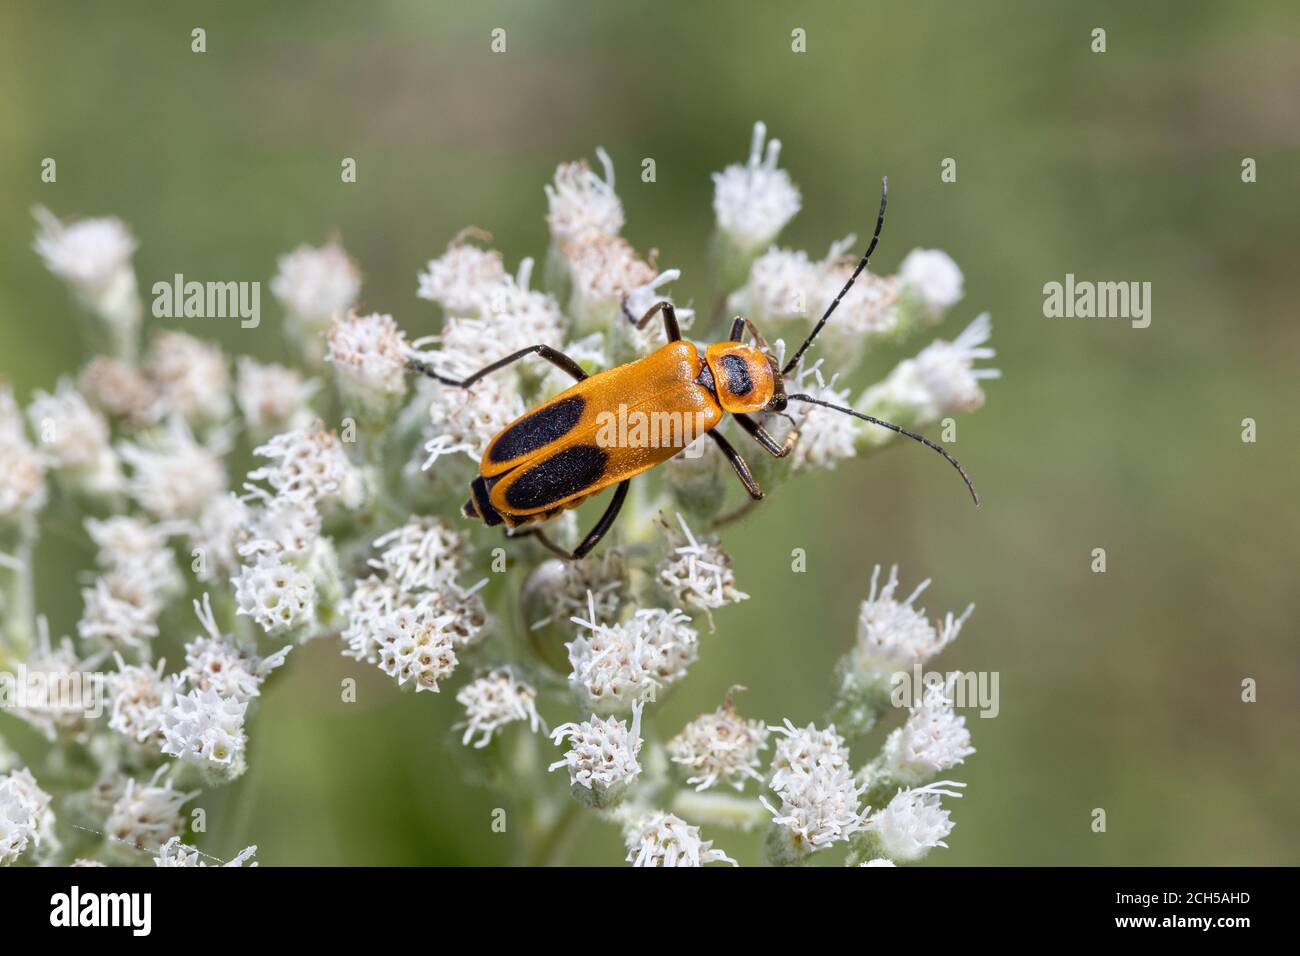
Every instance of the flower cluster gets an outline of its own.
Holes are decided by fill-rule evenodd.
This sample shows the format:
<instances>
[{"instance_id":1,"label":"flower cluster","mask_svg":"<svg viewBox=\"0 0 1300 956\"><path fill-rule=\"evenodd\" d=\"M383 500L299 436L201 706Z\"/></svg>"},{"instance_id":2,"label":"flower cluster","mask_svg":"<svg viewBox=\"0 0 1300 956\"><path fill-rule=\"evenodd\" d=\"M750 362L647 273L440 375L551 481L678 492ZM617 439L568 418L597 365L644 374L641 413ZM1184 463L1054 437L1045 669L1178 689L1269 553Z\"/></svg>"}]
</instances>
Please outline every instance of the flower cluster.
<instances>
[{"instance_id":1,"label":"flower cluster","mask_svg":"<svg viewBox=\"0 0 1300 956\"><path fill-rule=\"evenodd\" d=\"M863 787L854 780L848 748L833 726L820 731L812 724L798 729L787 719L784 725L771 728L783 735L776 744L769 785L780 804L760 798L781 830L774 831L772 852L774 859L794 862L810 852L823 849L839 841L846 840L865 826L869 809L864 809L860 800Z\"/></svg>"},{"instance_id":2,"label":"flower cluster","mask_svg":"<svg viewBox=\"0 0 1300 956\"><path fill-rule=\"evenodd\" d=\"M672 684L684 678L688 667L698 657L698 636L684 613L677 609L650 608L637 610L627 621L611 625L596 623L593 599L589 619L573 618L574 623L590 632L577 637L567 645L571 668L570 681L579 692L579 698L586 708L597 713L626 712L637 702L653 697L658 687Z\"/></svg>"},{"instance_id":3,"label":"flower cluster","mask_svg":"<svg viewBox=\"0 0 1300 956\"><path fill-rule=\"evenodd\" d=\"M897 674L911 677L914 667L924 664L955 639L975 608L970 604L959 617L950 612L939 622L930 622L924 609L916 609L915 602L931 583L929 579L922 581L905 600L895 597L899 584L897 565L892 567L883 586L879 582L881 568L878 564L873 571L868 597L860 604L856 641L837 666L839 684L836 707L840 724L857 732L868 732L889 705L890 691Z\"/></svg>"},{"instance_id":4,"label":"flower cluster","mask_svg":"<svg viewBox=\"0 0 1300 956\"><path fill-rule=\"evenodd\" d=\"M737 862L700 833L763 831L768 862L906 863L944 844L953 826L941 802L962 785L941 779L974 753L970 733L947 689L932 687L886 735L874 756L855 765L849 747L889 714L892 675L924 663L957 637L971 610L933 622L915 604L928 580L902 600L896 570L874 574L824 718L801 725L740 714L732 700L660 733L661 702L706 661L731 609L755 591L725 547L728 526L748 510L725 452L705 437L636 482L606 540L579 561L557 558L582 543L592 512L566 510L505 536L467 521L458 508L491 440L528 409L558 396L580 376L641 358L667 342L657 305L673 301L680 327L693 338L719 338L714 313L729 310L754 320L777 367L834 300L839 311L785 382L785 389L918 430L984 405L991 326L987 315L898 359L883 380L861 388L862 359L938 325L963 299L963 273L944 251L913 249L891 275L858 269L853 235L811 253L781 245L781 233L804 204L776 139L756 123L748 156L714 174L712 269L684 270L632 235L610 153L559 165L544 192L549 247L509 264L485 231L470 227L451 238L413 279L412 317L362 310L362 271L338 238L281 256L270 284L289 351L280 364L226 352L214 340L143 322L130 229L113 217L64 222L38 208L35 251L87 318L97 350L77 372L24 399L0 382L0 677L27 677L22 698L6 709L44 737L51 757L27 770L0 739L0 863L255 865L251 846L226 863L204 852L186 810L204 790L228 785L247 771L259 705L296 646L334 647L392 692L451 693L460 714L448 738L473 780L503 787L521 807L522 848L549 863L567 853L566 821L585 813L618 827L632 865L693 866ZM748 460L737 468L768 493L803 473L875 454L898 433L814 403L793 401L783 413L756 412L770 456L733 422L719 425ZM62 531L84 529L88 550L75 633L55 639L34 605L37 547L56 510ZM548 363L536 345L563 351L571 363ZM466 389L454 383L503 362ZM186 627L191 601L200 626Z\"/></svg>"}]
</instances>

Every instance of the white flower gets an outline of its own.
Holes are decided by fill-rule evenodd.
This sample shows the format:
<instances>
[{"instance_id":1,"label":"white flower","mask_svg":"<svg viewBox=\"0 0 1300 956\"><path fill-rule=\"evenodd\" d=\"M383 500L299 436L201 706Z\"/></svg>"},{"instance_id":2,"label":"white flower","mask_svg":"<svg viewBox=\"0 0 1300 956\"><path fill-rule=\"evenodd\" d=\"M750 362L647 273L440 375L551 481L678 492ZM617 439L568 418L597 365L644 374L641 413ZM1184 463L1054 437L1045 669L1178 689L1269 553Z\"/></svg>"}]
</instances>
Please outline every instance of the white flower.
<instances>
[{"instance_id":1,"label":"white flower","mask_svg":"<svg viewBox=\"0 0 1300 956\"><path fill-rule=\"evenodd\" d=\"M974 369L974 361L996 357L995 350L983 346L991 336L991 318L985 313L978 317L951 343L940 340L935 341L915 358L919 378L940 412L975 411L983 404L984 396L979 384L979 380L1000 378L1000 370L985 368Z\"/></svg>"},{"instance_id":2,"label":"white flower","mask_svg":"<svg viewBox=\"0 0 1300 956\"><path fill-rule=\"evenodd\" d=\"M131 259L138 245L125 225L116 218L85 219L64 224L42 207L36 207L34 214L40 227L34 247L50 272L67 282L77 299L113 328L120 348L129 352L141 315L141 308Z\"/></svg>"},{"instance_id":3,"label":"white flower","mask_svg":"<svg viewBox=\"0 0 1300 956\"><path fill-rule=\"evenodd\" d=\"M347 623L341 635L348 647L342 652L346 656L378 665L378 644L379 628L390 613L403 604L404 598L400 588L392 581L372 575L356 582L350 595L344 602L341 611Z\"/></svg>"},{"instance_id":4,"label":"white flower","mask_svg":"<svg viewBox=\"0 0 1300 956\"><path fill-rule=\"evenodd\" d=\"M489 323L493 336L499 339L504 355L532 345L543 343L558 347L564 339L564 318L557 302L550 294L530 289L534 260L530 258L523 258L515 276L508 275L499 283L486 288L480 308L483 319Z\"/></svg>"},{"instance_id":5,"label":"white flower","mask_svg":"<svg viewBox=\"0 0 1300 956\"><path fill-rule=\"evenodd\" d=\"M668 743L667 751L672 761L687 768L691 774L685 782L701 792L723 782L741 791L747 779L761 780L759 755L767 746L769 731L762 721L745 718L733 710L729 692L727 702L711 714L701 715L686 725L682 731Z\"/></svg>"},{"instance_id":6,"label":"white flower","mask_svg":"<svg viewBox=\"0 0 1300 956\"><path fill-rule=\"evenodd\" d=\"M47 497L44 482L45 464L42 458L29 443L25 434L22 416L7 384L0 384L0 522L32 516L43 507Z\"/></svg>"},{"instance_id":7,"label":"white flower","mask_svg":"<svg viewBox=\"0 0 1300 956\"><path fill-rule=\"evenodd\" d=\"M304 428L315 418L310 403L320 386L319 380L306 378L299 372L274 363L262 364L247 356L241 356L236 361L237 379L235 389L236 400L247 427L254 436L263 438L276 433Z\"/></svg>"},{"instance_id":8,"label":"white flower","mask_svg":"<svg viewBox=\"0 0 1300 956\"><path fill-rule=\"evenodd\" d=\"M279 259L279 271L270 284L272 292L285 307L289 315L288 331L300 341L310 362L320 358L321 343L319 338L335 315L346 311L354 304L360 291L361 277L358 269L338 242L334 241L319 248L303 245Z\"/></svg>"},{"instance_id":9,"label":"white flower","mask_svg":"<svg viewBox=\"0 0 1300 956\"><path fill-rule=\"evenodd\" d=\"M736 866L737 862L720 850L713 849L712 841L701 840L699 828L672 814L655 811L626 832L625 839L628 850L627 861L638 867L697 867L716 862L724 862Z\"/></svg>"},{"instance_id":10,"label":"white flower","mask_svg":"<svg viewBox=\"0 0 1300 956\"><path fill-rule=\"evenodd\" d=\"M321 518L312 498L280 495L260 496L255 489L251 496L263 498L263 506L251 512L239 534L238 555L247 558L262 554L276 555L286 558L306 558L310 553L321 535Z\"/></svg>"},{"instance_id":11,"label":"white flower","mask_svg":"<svg viewBox=\"0 0 1300 956\"><path fill-rule=\"evenodd\" d=\"M315 623L316 609L316 590L311 575L296 566L275 556L263 554L257 557L255 563L243 566L232 582L239 614L250 616L270 637L305 630Z\"/></svg>"},{"instance_id":12,"label":"white flower","mask_svg":"<svg viewBox=\"0 0 1300 956\"><path fill-rule=\"evenodd\" d=\"M371 576L357 583L341 609L347 624L342 635L347 646L343 655L378 665L381 661L382 639L388 635L389 616L399 608L438 621L438 628L457 650L473 647L486 636L487 618L485 606L477 593L458 589L424 593L417 596L406 594L392 580Z\"/></svg>"},{"instance_id":13,"label":"white flower","mask_svg":"<svg viewBox=\"0 0 1300 956\"><path fill-rule=\"evenodd\" d=\"M627 331L635 344L637 354L645 354L667 343L666 334L661 316L656 316L644 328L638 329L634 323L642 318L653 306L662 301L673 303L670 295L659 291L662 286L670 284L680 279L681 273L679 269L668 269L660 272L647 282L631 290L623 306L624 317L628 321L615 327ZM694 310L686 307L676 307L675 312L680 329L685 332L692 326L695 314Z\"/></svg>"},{"instance_id":14,"label":"white flower","mask_svg":"<svg viewBox=\"0 0 1300 956\"><path fill-rule=\"evenodd\" d=\"M85 740L89 724L86 710L90 704L89 695L95 690L96 668L105 656L102 651L82 659L75 650L72 641L65 637L56 645L51 641L46 620L41 616L37 621L37 641L24 661L29 681L25 705L8 707L10 713L26 721L51 742L55 742L60 735L79 741ZM66 700L68 696L76 697L79 689L80 699ZM64 689L72 690L72 694L64 693Z\"/></svg>"},{"instance_id":15,"label":"white flower","mask_svg":"<svg viewBox=\"0 0 1300 956\"><path fill-rule=\"evenodd\" d=\"M995 357L995 350L983 346L991 336L991 320L986 312L972 322L952 343L937 339L915 357L899 363L884 381L867 389L854 405L856 409L909 427L922 427L947 415L978 410L985 400L980 381L1001 377L1000 370L974 367L975 361ZM878 445L894 438L896 433L878 426L865 424L864 435L871 444Z\"/></svg>"},{"instance_id":16,"label":"white flower","mask_svg":"<svg viewBox=\"0 0 1300 956\"><path fill-rule=\"evenodd\" d=\"M118 651L133 650L147 658L149 645L158 632L156 621L161 607L150 594L140 594L131 588L131 579L115 576L99 577L92 588L82 588L84 607L77 629L80 637L91 644Z\"/></svg>"},{"instance_id":17,"label":"white flower","mask_svg":"<svg viewBox=\"0 0 1300 956\"><path fill-rule=\"evenodd\" d=\"M822 346L824 353L833 357L840 352L850 352L856 359L862 339L872 335L886 335L897 329L899 322L898 306L900 301L898 282L894 277L881 277L869 272L863 272L842 299L824 333L830 336ZM832 246L821 267L821 272L810 298L811 314L819 317L841 292L856 268L859 261L855 255L848 255L857 238L851 235ZM842 367L848 363L841 361L834 363Z\"/></svg>"},{"instance_id":18,"label":"white flower","mask_svg":"<svg viewBox=\"0 0 1300 956\"><path fill-rule=\"evenodd\" d=\"M673 539L674 551L659 564L657 580L660 586L674 603L710 611L728 604L747 600L749 596L736 588L730 557L721 548L716 539L700 541L693 535L682 516L678 513L677 518L682 531L682 539Z\"/></svg>"},{"instance_id":19,"label":"white flower","mask_svg":"<svg viewBox=\"0 0 1300 956\"><path fill-rule=\"evenodd\" d=\"M151 782L142 784L133 779L127 781L125 789L110 811L105 826L106 835L118 844L126 847L154 853L171 838L179 836L186 826L181 811L182 806L199 792L180 792L164 784L159 786L157 774Z\"/></svg>"},{"instance_id":20,"label":"white flower","mask_svg":"<svg viewBox=\"0 0 1300 956\"><path fill-rule=\"evenodd\" d=\"M424 445L427 457L423 467L427 471L443 454L463 453L478 462L493 437L526 411L518 391L498 378L490 376L477 382L469 389L454 387L436 387L429 409L432 436Z\"/></svg>"},{"instance_id":21,"label":"white flower","mask_svg":"<svg viewBox=\"0 0 1300 956\"><path fill-rule=\"evenodd\" d=\"M66 380L61 380L54 395L37 390L27 410L28 419L48 462L66 475L76 485L92 492L105 493L117 490L121 483L120 467L110 445L109 426L103 415L91 406L74 386Z\"/></svg>"},{"instance_id":22,"label":"white flower","mask_svg":"<svg viewBox=\"0 0 1300 956\"><path fill-rule=\"evenodd\" d=\"M226 357L219 346L179 332L163 331L154 334L142 368L153 384L162 404L170 413L179 414L191 425L197 428L226 420L232 411L230 374Z\"/></svg>"},{"instance_id":23,"label":"white flower","mask_svg":"<svg viewBox=\"0 0 1300 956\"><path fill-rule=\"evenodd\" d=\"M642 704L638 701L631 706L632 719L630 728L622 719L593 717L590 721L566 723L554 729L550 735L556 744L568 737L570 748L562 759L551 764L549 770L568 768L571 790L575 795L594 806L607 806L618 801L641 773L641 767L637 759L642 743L640 728Z\"/></svg>"},{"instance_id":24,"label":"white flower","mask_svg":"<svg viewBox=\"0 0 1300 956\"><path fill-rule=\"evenodd\" d=\"M810 403L791 403L798 417L799 436L791 454L791 467L797 471L819 468L833 469L839 461L857 455L857 443L863 428L871 426L841 412ZM835 389L833 377L830 383L824 383L817 365L808 370L817 384L814 388L804 385L800 376L799 388L813 397L842 406L846 405L849 391Z\"/></svg>"},{"instance_id":25,"label":"white flower","mask_svg":"<svg viewBox=\"0 0 1300 956\"><path fill-rule=\"evenodd\" d=\"M197 562L195 573L198 580L205 583L227 582L237 572L240 565L238 546L252 514L247 502L232 493L214 497L207 505L197 521L188 528L190 550Z\"/></svg>"},{"instance_id":26,"label":"white flower","mask_svg":"<svg viewBox=\"0 0 1300 956\"><path fill-rule=\"evenodd\" d=\"M909 252L899 267L898 279L901 286L910 294L916 295L937 316L960 300L963 294L963 274L952 258L940 250L929 250L917 248Z\"/></svg>"},{"instance_id":27,"label":"white flower","mask_svg":"<svg viewBox=\"0 0 1300 956\"><path fill-rule=\"evenodd\" d=\"M897 867L894 862L885 858L875 858L858 864L859 867Z\"/></svg>"},{"instance_id":28,"label":"white flower","mask_svg":"<svg viewBox=\"0 0 1300 956\"><path fill-rule=\"evenodd\" d=\"M713 204L719 230L740 250L755 250L768 245L800 209L800 195L786 171L776 167L782 143L774 138L767 143L765 153L766 126L759 121L754 127L749 158L745 165L733 164L720 173L713 173L715 188Z\"/></svg>"},{"instance_id":29,"label":"white flower","mask_svg":"<svg viewBox=\"0 0 1300 956\"><path fill-rule=\"evenodd\" d=\"M374 541L375 549L383 549L380 558L369 562L371 566L390 575L400 589L409 592L424 590L436 591L454 587L466 547L466 536L454 530L448 522L441 518L412 517L406 524L383 535Z\"/></svg>"},{"instance_id":30,"label":"white flower","mask_svg":"<svg viewBox=\"0 0 1300 956\"><path fill-rule=\"evenodd\" d=\"M605 328L613 321L627 322L622 310L624 299L655 282L659 275L654 268L639 257L630 243L618 236L596 236L585 241L568 244L563 251L568 264L572 283L569 311L576 319L579 332Z\"/></svg>"},{"instance_id":31,"label":"white flower","mask_svg":"<svg viewBox=\"0 0 1300 956\"><path fill-rule=\"evenodd\" d=\"M77 286L101 286L111 282L119 270L129 266L138 244L124 223L116 218L81 219L67 224L61 223L41 206L33 210L41 228L34 247L49 271Z\"/></svg>"},{"instance_id":32,"label":"white flower","mask_svg":"<svg viewBox=\"0 0 1300 956\"><path fill-rule=\"evenodd\" d=\"M471 588L450 587L442 590L420 594L420 602L424 604L430 613L437 617L450 618L444 625L458 651L478 645L487 635L489 620L484 602L477 589L486 581L481 581Z\"/></svg>"},{"instance_id":33,"label":"white flower","mask_svg":"<svg viewBox=\"0 0 1300 956\"><path fill-rule=\"evenodd\" d=\"M531 574L524 588L525 606L539 605L548 612L529 624L534 631L554 622L567 622L584 610L588 610L591 620L615 620L627 596L628 585L627 554L621 547L602 548L576 561L547 560L540 564Z\"/></svg>"},{"instance_id":34,"label":"white flower","mask_svg":"<svg viewBox=\"0 0 1300 956\"><path fill-rule=\"evenodd\" d=\"M772 815L775 823L787 829L796 855L824 848L849 837L864 828L870 810L861 807L861 794L865 788L856 785L849 764L848 747L832 726L820 731L812 724L798 729L788 719L784 725L769 728L784 735L776 744L769 785L781 803L776 808L764 797L759 798Z\"/></svg>"},{"instance_id":35,"label":"white flower","mask_svg":"<svg viewBox=\"0 0 1300 956\"><path fill-rule=\"evenodd\" d=\"M531 732L536 732L542 723L535 706L536 691L527 684L516 679L508 668L496 668L486 675L471 682L457 692L456 699L466 710L466 718L459 726L465 727L461 743L468 746L476 735L481 735L472 745L476 748L486 747L500 728L509 723L517 721L528 721Z\"/></svg>"},{"instance_id":36,"label":"white flower","mask_svg":"<svg viewBox=\"0 0 1300 956\"><path fill-rule=\"evenodd\" d=\"M598 147L596 151L605 175L601 178L582 160L557 166L553 184L545 187L548 204L548 222L553 243L558 249L573 243L587 242L594 237L610 237L619 235L624 224L623 207L614 189L615 181L612 161L603 148Z\"/></svg>"},{"instance_id":37,"label":"white flower","mask_svg":"<svg viewBox=\"0 0 1300 956\"><path fill-rule=\"evenodd\" d=\"M201 858L206 855L196 848L188 846L180 841L180 837L173 837L160 848L154 859L155 867L206 867L210 865ZM221 867L243 867L255 855L257 848L255 845L246 848L228 862L216 861ZM252 862L248 866L257 867L258 863Z\"/></svg>"},{"instance_id":38,"label":"white flower","mask_svg":"<svg viewBox=\"0 0 1300 956\"><path fill-rule=\"evenodd\" d=\"M226 490L226 475L220 458L223 448L211 448L196 441L184 419L174 416L165 428L146 434L137 442L124 442L119 447L120 456L133 469L127 488L132 498L146 511L159 520L192 520L200 515L211 500Z\"/></svg>"},{"instance_id":39,"label":"white flower","mask_svg":"<svg viewBox=\"0 0 1300 956\"><path fill-rule=\"evenodd\" d=\"M658 686L672 684L684 677L687 667L698 657L698 634L689 624L690 619L680 610L638 609L628 621L611 625L596 623L593 601L589 606L590 619L572 618L573 622L590 631L590 636L581 635L566 645L572 669L569 681L581 690L585 704L597 714L621 712L650 696Z\"/></svg>"},{"instance_id":40,"label":"white flower","mask_svg":"<svg viewBox=\"0 0 1300 956\"><path fill-rule=\"evenodd\" d=\"M135 429L156 422L160 405L155 385L134 365L110 357L100 356L91 360L80 373L78 383L82 393L91 404L128 428Z\"/></svg>"},{"instance_id":41,"label":"white flower","mask_svg":"<svg viewBox=\"0 0 1300 956\"><path fill-rule=\"evenodd\" d=\"M932 581L926 578L905 600L899 601L894 596L899 583L896 565L892 566L884 586L878 589L880 566L874 567L869 597L860 605L856 643L846 658L846 666L851 672L861 675L886 675L901 671L910 671L914 664L923 664L954 640L975 607L970 604L959 618L949 612L938 627L925 617L925 610L915 608L914 603Z\"/></svg>"},{"instance_id":42,"label":"white flower","mask_svg":"<svg viewBox=\"0 0 1300 956\"><path fill-rule=\"evenodd\" d=\"M559 348L564 341L564 319L558 303L550 294L529 289L534 261L526 257L520 264L517 276L505 276L500 280L484 284L475 291L476 307L469 317L449 316L437 336L438 350L426 357L435 366L454 376L463 377L493 362L540 343ZM516 378L535 377L552 367L539 361L516 363L511 370Z\"/></svg>"},{"instance_id":43,"label":"white flower","mask_svg":"<svg viewBox=\"0 0 1300 956\"><path fill-rule=\"evenodd\" d=\"M869 828L878 839L882 852L893 861L909 862L921 859L933 846L948 847L944 840L954 828L949 812L941 807L941 796L960 797L962 793L950 788L961 788L966 784L944 780L923 787L902 790L870 821Z\"/></svg>"},{"instance_id":44,"label":"white flower","mask_svg":"<svg viewBox=\"0 0 1300 956\"><path fill-rule=\"evenodd\" d=\"M326 359L334 365L341 392L346 399L358 403L361 411L370 414L383 414L405 395L407 388L406 374L407 346L405 337L391 315L375 313L365 315L349 314L336 316L329 327Z\"/></svg>"},{"instance_id":45,"label":"white flower","mask_svg":"<svg viewBox=\"0 0 1300 956\"><path fill-rule=\"evenodd\" d=\"M348 508L358 508L364 497L364 487L360 474L348 459L341 442L318 421L308 428L280 434L255 450L256 455L269 459L269 463L249 473L249 481L265 480L279 495L313 500L320 509L336 503Z\"/></svg>"},{"instance_id":46,"label":"white flower","mask_svg":"<svg viewBox=\"0 0 1300 956\"><path fill-rule=\"evenodd\" d=\"M400 687L412 680L416 691L439 691L439 682L451 676L458 663L452 626L456 615L449 613L438 613L432 601L423 601L413 606L400 607L381 618L375 624L373 652L382 671L395 679Z\"/></svg>"},{"instance_id":47,"label":"white flower","mask_svg":"<svg viewBox=\"0 0 1300 956\"><path fill-rule=\"evenodd\" d=\"M824 265L811 261L805 252L786 249L772 248L755 259L750 268L746 284L729 298L728 306L731 311L743 313L761 328L775 323L809 318L811 312L816 306L812 299L824 273Z\"/></svg>"},{"instance_id":48,"label":"white flower","mask_svg":"<svg viewBox=\"0 0 1300 956\"><path fill-rule=\"evenodd\" d=\"M904 725L891 732L882 750L883 766L892 778L905 785L916 785L932 779L938 774L960 764L976 750L970 746L971 736L963 718L956 715L951 702L943 686L930 686L921 703L912 708Z\"/></svg>"},{"instance_id":49,"label":"white flower","mask_svg":"<svg viewBox=\"0 0 1300 956\"><path fill-rule=\"evenodd\" d=\"M162 728L162 713L173 705L175 697L175 682L163 676L164 661L153 666L128 665L117 655L118 671L110 677L108 686L111 697L109 727L134 741L161 749L164 739Z\"/></svg>"},{"instance_id":50,"label":"white flower","mask_svg":"<svg viewBox=\"0 0 1300 956\"><path fill-rule=\"evenodd\" d=\"M200 691L212 690L224 699L246 702L260 695L260 688L272 672L283 664L292 646L286 646L266 657L260 657L251 650L238 647L229 636L223 635L216 622L206 591L201 602L194 601L195 612L205 632L185 645L186 667L179 675L190 687Z\"/></svg>"},{"instance_id":51,"label":"white flower","mask_svg":"<svg viewBox=\"0 0 1300 956\"><path fill-rule=\"evenodd\" d=\"M30 848L39 848L46 855L58 847L54 839L54 819L50 807L52 797L41 789L28 769L18 769L0 777L0 865L9 865L15 862Z\"/></svg>"},{"instance_id":52,"label":"white flower","mask_svg":"<svg viewBox=\"0 0 1300 956\"><path fill-rule=\"evenodd\" d=\"M759 325L818 318L840 293L857 266L858 259L850 254L857 240L851 235L832 244L824 260L813 262L804 252L773 248L754 260L744 286L728 299L730 309L746 314ZM860 356L865 338L874 335L886 335L898 327L899 292L896 279L863 273L840 301L833 320L823 331L823 353L831 364L839 368L850 366Z\"/></svg>"},{"instance_id":53,"label":"white flower","mask_svg":"<svg viewBox=\"0 0 1300 956\"><path fill-rule=\"evenodd\" d=\"M177 526L152 524L135 516L117 515L104 519L87 518L85 524L88 533L98 548L97 563L111 580L116 593L135 597L140 604L151 602L162 604L182 591L184 586L173 552L168 544L168 536Z\"/></svg>"},{"instance_id":54,"label":"white flower","mask_svg":"<svg viewBox=\"0 0 1300 956\"><path fill-rule=\"evenodd\" d=\"M182 694L178 692L170 708L162 713L161 726L164 738L161 752L200 767L215 780L228 781L239 777L246 768L245 758L246 738L244 723L248 702L220 696L214 688L203 690L194 689Z\"/></svg>"},{"instance_id":55,"label":"white flower","mask_svg":"<svg viewBox=\"0 0 1300 956\"><path fill-rule=\"evenodd\" d=\"M452 241L444 255L428 263L426 272L420 274L417 296L441 305L448 315L473 316L480 312L490 292L506 280L506 272L499 252L486 250L464 242L465 235L476 235L476 231L468 230Z\"/></svg>"}]
</instances>

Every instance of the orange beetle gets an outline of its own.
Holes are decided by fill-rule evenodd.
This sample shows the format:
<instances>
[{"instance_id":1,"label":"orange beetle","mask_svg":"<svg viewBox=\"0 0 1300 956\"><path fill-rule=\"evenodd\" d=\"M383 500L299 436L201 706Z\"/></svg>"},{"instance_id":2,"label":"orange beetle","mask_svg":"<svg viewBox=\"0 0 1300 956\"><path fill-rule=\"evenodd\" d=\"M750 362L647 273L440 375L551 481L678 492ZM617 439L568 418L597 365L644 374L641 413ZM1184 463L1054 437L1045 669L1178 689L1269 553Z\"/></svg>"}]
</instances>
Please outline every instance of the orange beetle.
<instances>
[{"instance_id":1,"label":"orange beetle","mask_svg":"<svg viewBox=\"0 0 1300 956\"><path fill-rule=\"evenodd\" d=\"M411 359L408 367L448 385L467 388L483 377L534 353L574 376L576 384L510 423L488 443L462 513L492 526L504 524L513 529L542 522L612 485L616 486L612 500L594 527L571 554L549 541L539 528L529 528L548 548L566 558L579 559L591 551L611 527L623 503L631 479L676 455L704 433L720 447L753 500L764 497L743 457L716 428L727 413L769 453L778 459L790 453L799 435L793 428L780 443L750 414L758 412L783 412L790 400L827 407L901 433L939 452L960 472L978 506L979 500L968 476L955 459L940 445L891 423L802 394L786 395L784 382L866 266L881 234L887 200L885 179L877 224L867 250L843 288L783 369L754 325L744 317L734 318L728 340L700 348L681 337L673 305L663 300L634 322L640 329L661 312L668 343L648 356L590 376L573 359L546 345L532 346L498 360L463 379L447 378L422 361ZM755 344L742 341L747 330Z\"/></svg>"}]
</instances>

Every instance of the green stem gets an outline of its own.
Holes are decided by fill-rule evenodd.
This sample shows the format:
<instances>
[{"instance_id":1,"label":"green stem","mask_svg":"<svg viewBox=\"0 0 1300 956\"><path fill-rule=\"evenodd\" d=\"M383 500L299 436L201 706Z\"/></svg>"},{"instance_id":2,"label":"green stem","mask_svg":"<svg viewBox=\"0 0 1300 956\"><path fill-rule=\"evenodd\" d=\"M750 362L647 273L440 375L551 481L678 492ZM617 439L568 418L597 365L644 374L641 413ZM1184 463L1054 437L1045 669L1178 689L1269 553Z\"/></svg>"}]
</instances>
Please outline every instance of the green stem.
<instances>
[{"instance_id":1,"label":"green stem","mask_svg":"<svg viewBox=\"0 0 1300 956\"><path fill-rule=\"evenodd\" d=\"M4 579L3 602L5 621L2 633L6 636L9 647L19 659L26 657L35 638L35 606L32 564L36 534L36 522L28 517L21 523L13 540L5 543L12 544L13 550L7 554L13 561L0 566L0 578Z\"/></svg>"},{"instance_id":2,"label":"green stem","mask_svg":"<svg viewBox=\"0 0 1300 956\"><path fill-rule=\"evenodd\" d=\"M582 807L574 800L568 800L559 815L551 824L538 843L534 846L529 858L529 866L558 866L562 861L569 842L568 837L583 818Z\"/></svg>"}]
</instances>

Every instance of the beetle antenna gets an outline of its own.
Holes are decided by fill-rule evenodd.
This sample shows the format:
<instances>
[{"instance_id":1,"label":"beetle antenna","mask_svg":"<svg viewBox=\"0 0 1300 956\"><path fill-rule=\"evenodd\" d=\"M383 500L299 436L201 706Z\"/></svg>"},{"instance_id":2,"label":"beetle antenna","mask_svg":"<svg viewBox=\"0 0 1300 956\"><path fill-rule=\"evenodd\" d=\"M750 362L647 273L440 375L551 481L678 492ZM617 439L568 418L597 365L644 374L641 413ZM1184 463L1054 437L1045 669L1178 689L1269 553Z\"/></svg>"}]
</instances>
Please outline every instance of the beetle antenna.
<instances>
[{"instance_id":1,"label":"beetle antenna","mask_svg":"<svg viewBox=\"0 0 1300 956\"><path fill-rule=\"evenodd\" d=\"M979 497L968 474L956 459L942 446L921 435L914 433L895 424L804 394L787 395L788 400L800 401L820 406L844 413L872 424L878 425L894 431L927 446L942 455L961 475L977 507L981 504Z\"/></svg>"},{"instance_id":2,"label":"beetle antenna","mask_svg":"<svg viewBox=\"0 0 1300 956\"><path fill-rule=\"evenodd\" d=\"M789 375L796 367L798 362L825 325L843 298L847 294L867 265L870 257L876 247L883 225L887 201L888 180L885 176L882 180L882 192L879 212L875 230L865 253L850 277L811 332L783 369L782 375Z\"/></svg>"}]
</instances>

